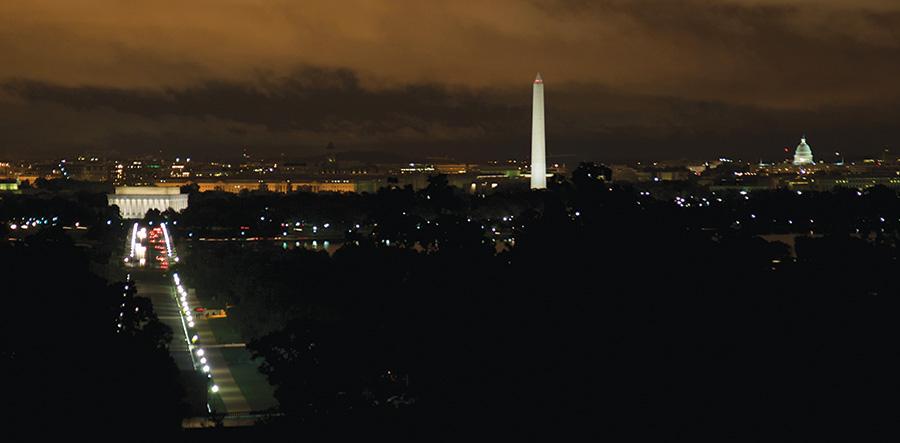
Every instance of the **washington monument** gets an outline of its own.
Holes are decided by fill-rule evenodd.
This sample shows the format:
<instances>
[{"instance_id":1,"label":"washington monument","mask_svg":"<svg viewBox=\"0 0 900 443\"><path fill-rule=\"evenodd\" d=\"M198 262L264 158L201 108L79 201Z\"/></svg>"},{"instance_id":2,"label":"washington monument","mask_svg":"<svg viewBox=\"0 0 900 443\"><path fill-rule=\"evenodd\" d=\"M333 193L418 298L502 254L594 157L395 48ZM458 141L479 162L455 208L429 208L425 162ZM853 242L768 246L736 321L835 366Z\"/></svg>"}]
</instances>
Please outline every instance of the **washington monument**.
<instances>
[{"instance_id":1,"label":"washington monument","mask_svg":"<svg viewBox=\"0 0 900 443\"><path fill-rule=\"evenodd\" d=\"M533 82L533 108L532 131L531 162L531 189L546 189L546 158L545 135L544 108L543 79L539 72Z\"/></svg>"}]
</instances>

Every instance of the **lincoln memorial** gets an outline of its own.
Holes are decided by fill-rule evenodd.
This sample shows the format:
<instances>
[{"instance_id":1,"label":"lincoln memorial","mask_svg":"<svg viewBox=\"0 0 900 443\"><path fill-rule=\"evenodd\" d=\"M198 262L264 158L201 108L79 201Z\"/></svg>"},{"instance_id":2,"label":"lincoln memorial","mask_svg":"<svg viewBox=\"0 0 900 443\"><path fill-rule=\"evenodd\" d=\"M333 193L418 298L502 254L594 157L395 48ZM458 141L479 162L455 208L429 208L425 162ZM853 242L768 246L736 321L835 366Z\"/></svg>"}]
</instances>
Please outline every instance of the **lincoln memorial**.
<instances>
[{"instance_id":1,"label":"lincoln memorial","mask_svg":"<svg viewBox=\"0 0 900 443\"><path fill-rule=\"evenodd\" d=\"M134 186L115 187L115 194L108 194L108 203L119 207L121 216L126 219L134 219L143 218L148 210L156 209L162 212L170 208L176 211L180 211L188 207L188 195L181 193L179 188L169 187Z\"/></svg>"}]
</instances>

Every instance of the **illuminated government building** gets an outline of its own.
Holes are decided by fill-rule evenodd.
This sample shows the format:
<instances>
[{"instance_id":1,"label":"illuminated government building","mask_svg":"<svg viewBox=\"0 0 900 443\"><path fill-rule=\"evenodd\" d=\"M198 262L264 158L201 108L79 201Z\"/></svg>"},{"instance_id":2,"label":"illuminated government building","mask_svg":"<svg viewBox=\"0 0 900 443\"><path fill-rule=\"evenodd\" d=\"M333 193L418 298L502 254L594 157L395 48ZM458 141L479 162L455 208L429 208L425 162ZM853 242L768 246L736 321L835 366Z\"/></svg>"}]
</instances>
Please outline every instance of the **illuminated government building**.
<instances>
[{"instance_id":1,"label":"illuminated government building","mask_svg":"<svg viewBox=\"0 0 900 443\"><path fill-rule=\"evenodd\" d=\"M806 165L810 165L814 164L812 152L810 146L806 143L806 139L805 134L801 139L801 143L797 146L794 157L793 164L799 166Z\"/></svg>"},{"instance_id":2,"label":"illuminated government building","mask_svg":"<svg viewBox=\"0 0 900 443\"><path fill-rule=\"evenodd\" d=\"M125 219L143 218L148 210L155 209L162 212L168 209L179 211L186 209L188 205L188 195L181 193L178 187L128 186L115 187L115 194L108 194L108 204L119 206L120 214Z\"/></svg>"},{"instance_id":3,"label":"illuminated government building","mask_svg":"<svg viewBox=\"0 0 900 443\"><path fill-rule=\"evenodd\" d=\"M199 192L215 191L233 193L237 194L243 191L264 191L284 193L299 191L312 192L336 192L340 193L353 192L358 192L361 184L358 180L341 179L309 180L296 181L286 180L241 179L209 180L196 180L192 179L182 180L165 179L158 182L156 186L177 189L183 186L196 185ZM372 187L371 192L376 191Z\"/></svg>"}]
</instances>

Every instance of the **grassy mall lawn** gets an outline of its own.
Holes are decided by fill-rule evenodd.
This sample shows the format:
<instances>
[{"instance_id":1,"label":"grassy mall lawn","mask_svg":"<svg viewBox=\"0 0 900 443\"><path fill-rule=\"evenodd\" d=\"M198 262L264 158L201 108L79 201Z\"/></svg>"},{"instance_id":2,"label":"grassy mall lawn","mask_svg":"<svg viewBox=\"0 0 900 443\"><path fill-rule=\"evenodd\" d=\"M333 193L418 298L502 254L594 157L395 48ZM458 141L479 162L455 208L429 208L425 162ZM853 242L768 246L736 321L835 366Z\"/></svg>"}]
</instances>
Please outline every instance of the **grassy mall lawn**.
<instances>
[{"instance_id":1,"label":"grassy mall lawn","mask_svg":"<svg viewBox=\"0 0 900 443\"><path fill-rule=\"evenodd\" d=\"M217 343L221 344L242 343L243 339L235 326L233 321L231 321L227 318L212 318L208 319L208 324L214 335Z\"/></svg>"},{"instance_id":2,"label":"grassy mall lawn","mask_svg":"<svg viewBox=\"0 0 900 443\"><path fill-rule=\"evenodd\" d=\"M194 296L195 295L203 307L210 309L225 309L225 304L221 301L215 301L210 297L203 293L192 288L188 288Z\"/></svg>"},{"instance_id":3,"label":"grassy mall lawn","mask_svg":"<svg viewBox=\"0 0 900 443\"><path fill-rule=\"evenodd\" d=\"M273 389L264 376L258 370L262 360L251 360L249 351L243 348L221 348L220 350L228 365L232 375L252 409L258 411L269 409L278 405L273 394ZM234 320L227 318L208 318L208 324L218 344L240 343L244 342ZM202 306L206 308L218 309L223 308L201 294L197 293L198 298Z\"/></svg>"},{"instance_id":4,"label":"grassy mall lawn","mask_svg":"<svg viewBox=\"0 0 900 443\"><path fill-rule=\"evenodd\" d=\"M227 413L225 405L220 396L213 393L209 393L208 402L211 409L214 413Z\"/></svg>"},{"instance_id":5,"label":"grassy mall lawn","mask_svg":"<svg viewBox=\"0 0 900 443\"><path fill-rule=\"evenodd\" d=\"M277 407L277 402L274 398L273 389L269 384L264 375L257 370L262 360L251 360L249 351L243 348L222 348L221 352L227 362L232 375L253 410L260 411L273 407Z\"/></svg>"}]
</instances>

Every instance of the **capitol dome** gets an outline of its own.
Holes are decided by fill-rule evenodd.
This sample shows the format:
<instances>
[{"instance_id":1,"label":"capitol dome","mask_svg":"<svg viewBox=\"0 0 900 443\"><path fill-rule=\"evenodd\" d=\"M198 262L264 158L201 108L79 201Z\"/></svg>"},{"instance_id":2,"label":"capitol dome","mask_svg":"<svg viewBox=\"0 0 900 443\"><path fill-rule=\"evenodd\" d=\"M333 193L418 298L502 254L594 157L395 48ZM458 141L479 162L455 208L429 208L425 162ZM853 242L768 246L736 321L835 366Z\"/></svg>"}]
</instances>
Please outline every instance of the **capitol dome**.
<instances>
[{"instance_id":1,"label":"capitol dome","mask_svg":"<svg viewBox=\"0 0 900 443\"><path fill-rule=\"evenodd\" d=\"M797 147L795 153L793 163L795 165L809 165L814 164L812 152L810 146L806 143L806 139L805 134L801 139L800 143Z\"/></svg>"}]
</instances>

